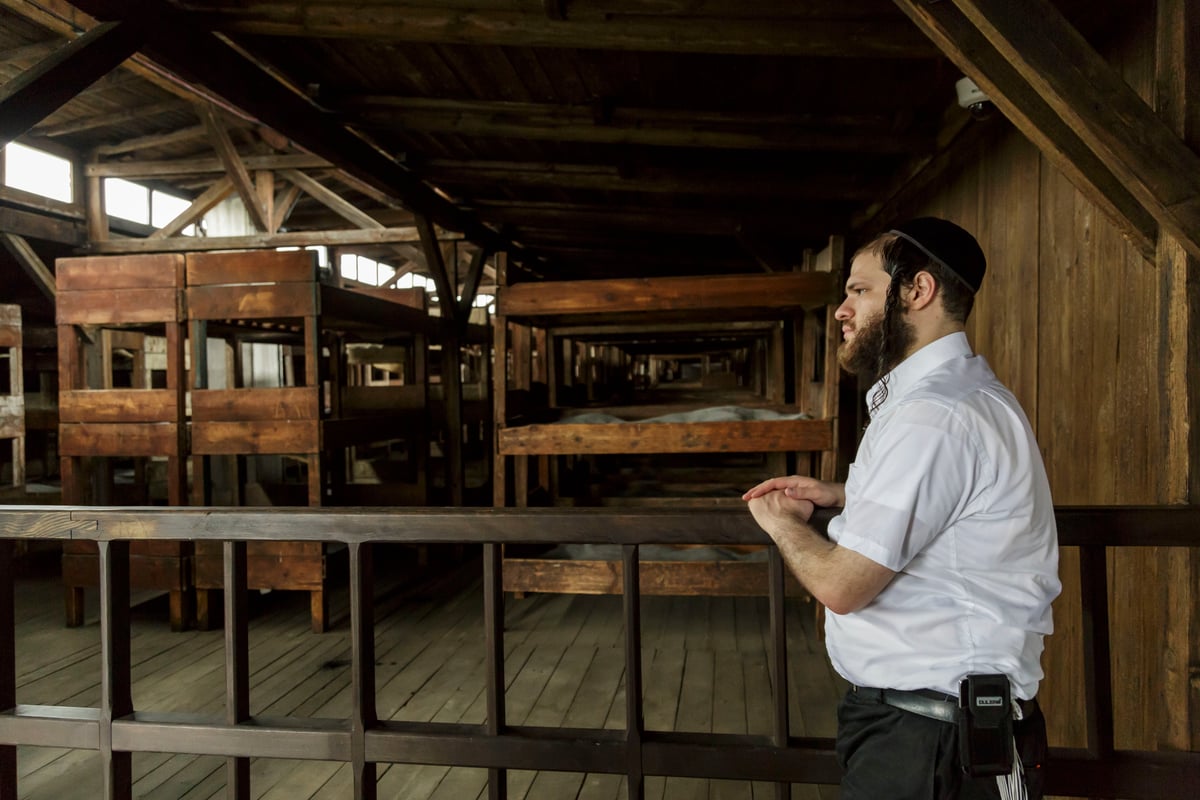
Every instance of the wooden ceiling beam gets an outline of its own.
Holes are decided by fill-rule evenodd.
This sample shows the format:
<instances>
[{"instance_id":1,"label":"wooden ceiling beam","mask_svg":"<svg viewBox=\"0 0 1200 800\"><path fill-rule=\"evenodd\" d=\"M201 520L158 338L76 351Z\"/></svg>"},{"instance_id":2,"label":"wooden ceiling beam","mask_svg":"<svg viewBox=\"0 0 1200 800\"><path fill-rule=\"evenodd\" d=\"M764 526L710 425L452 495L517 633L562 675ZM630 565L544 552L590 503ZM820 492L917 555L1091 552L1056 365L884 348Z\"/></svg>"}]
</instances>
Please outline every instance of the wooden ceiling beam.
<instances>
[{"instance_id":1,"label":"wooden ceiling beam","mask_svg":"<svg viewBox=\"0 0 1200 800\"><path fill-rule=\"evenodd\" d=\"M38 213L0 206L0 232L12 233L28 238L56 242L76 246L83 245L88 241L83 223L77 220L69 220L50 217Z\"/></svg>"},{"instance_id":2,"label":"wooden ceiling beam","mask_svg":"<svg viewBox=\"0 0 1200 800\"><path fill-rule=\"evenodd\" d=\"M145 39L146 32L140 24L122 21L109 23L98 27L61 47L18 76L0 86L0 148L16 139L135 53Z\"/></svg>"},{"instance_id":3,"label":"wooden ceiling beam","mask_svg":"<svg viewBox=\"0 0 1200 800\"><path fill-rule=\"evenodd\" d=\"M218 157L169 160L141 160L104 163L90 163L85 166L85 177L114 177L132 180L156 178L176 178L194 175L212 175L224 172L224 166ZM331 163L320 157L302 153L272 155L242 155L241 159L248 170L314 169L331 168Z\"/></svg>"},{"instance_id":4,"label":"wooden ceiling beam","mask_svg":"<svg viewBox=\"0 0 1200 800\"><path fill-rule=\"evenodd\" d=\"M1082 138L1082 132L1063 119L1059 112L1024 78L1012 62L1003 54L950 2L930 4L916 0L896 0L897 4L942 50L953 62L983 90L997 107L1088 199L1097 204L1142 254L1153 258L1158 226L1153 216Z\"/></svg>"},{"instance_id":5,"label":"wooden ceiling beam","mask_svg":"<svg viewBox=\"0 0 1200 800\"><path fill-rule=\"evenodd\" d=\"M207 128L201 124L159 133L145 135L106 145L97 146L93 151L96 157L106 157L116 155L204 138L208 135Z\"/></svg>"},{"instance_id":6,"label":"wooden ceiling beam","mask_svg":"<svg viewBox=\"0 0 1200 800\"><path fill-rule=\"evenodd\" d=\"M795 213L787 212L768 214L751 210L739 213L721 209L590 205L544 202L487 201L474 203L472 207L482 219L523 228L558 228L570 233L576 229L593 234L614 229L657 233L705 236L735 236L739 226L751 221L756 231L795 231L798 223ZM847 220L832 214L807 214L804 227L824 227L826 232L839 228Z\"/></svg>"},{"instance_id":7,"label":"wooden ceiling beam","mask_svg":"<svg viewBox=\"0 0 1200 800\"><path fill-rule=\"evenodd\" d=\"M350 118L365 126L393 130L596 144L764 150L772 151L819 150L834 152L907 153L932 147L932 136L895 133L888 125L868 124L827 125L811 115L751 115L705 111L668 111L644 108L615 108L598 121L593 106L499 101L478 101L392 96L363 96L331 101Z\"/></svg>"},{"instance_id":8,"label":"wooden ceiling beam","mask_svg":"<svg viewBox=\"0 0 1200 800\"><path fill-rule=\"evenodd\" d=\"M280 170L280 176L308 194L339 216L359 228L368 230L385 228L384 224L376 220L313 178L295 169Z\"/></svg>"},{"instance_id":9,"label":"wooden ceiling beam","mask_svg":"<svg viewBox=\"0 0 1200 800\"><path fill-rule=\"evenodd\" d=\"M1120 181L1151 214L1162 228L1171 232L1193 256L1200 258L1200 158L1093 48L1048 0L954 0L956 5L1056 113L1076 131L1090 149L1107 164Z\"/></svg>"},{"instance_id":10,"label":"wooden ceiling beam","mask_svg":"<svg viewBox=\"0 0 1200 800\"><path fill-rule=\"evenodd\" d=\"M270 216L262 204L250 175L227 131L223 122L212 107L203 103L197 108L211 143L212 143L252 222L259 231L268 232L271 224Z\"/></svg>"},{"instance_id":11,"label":"wooden ceiling beam","mask_svg":"<svg viewBox=\"0 0 1200 800\"><path fill-rule=\"evenodd\" d=\"M177 252L248 249L271 249L279 247L336 246L362 244L406 243L419 241L418 232L411 228L384 228L375 230L356 229L313 232L308 231L221 237L176 237L164 239L119 239L90 243L89 252L99 254Z\"/></svg>"},{"instance_id":12,"label":"wooden ceiling beam","mask_svg":"<svg viewBox=\"0 0 1200 800\"><path fill-rule=\"evenodd\" d=\"M192 105L181 100L170 100L157 103L152 103L122 110L85 116L55 124L43 124L33 127L32 134L50 138L119 125L134 121L140 121L163 114L189 110Z\"/></svg>"},{"instance_id":13,"label":"wooden ceiling beam","mask_svg":"<svg viewBox=\"0 0 1200 800\"><path fill-rule=\"evenodd\" d=\"M232 180L229 176L225 175L215 182L199 196L192 201L189 206L164 226L150 235L149 239L162 240L176 235L189 225L199 221L203 216L235 191Z\"/></svg>"},{"instance_id":14,"label":"wooden ceiling beam","mask_svg":"<svg viewBox=\"0 0 1200 800\"><path fill-rule=\"evenodd\" d=\"M453 285L431 221L425 215L417 214L417 225L426 267L436 286L441 303L442 312L448 324L455 325L459 318L455 287Z\"/></svg>"},{"instance_id":15,"label":"wooden ceiling beam","mask_svg":"<svg viewBox=\"0 0 1200 800\"><path fill-rule=\"evenodd\" d=\"M875 8L880 13L858 18L837 17L794 16L785 2L765 9L761 4L725 7L721 16L698 15L688 8L680 8L676 15L618 13L605 15L577 13L578 2L571 2L563 20L552 19L532 2L527 10L445 8L432 3L349 4L336 2L283 2L261 0L237 4L193 2L187 7L202 13L206 24L221 32L265 36L311 37L453 44L755 55L773 55L826 58L931 58L937 55L928 42L893 16L886 6Z\"/></svg>"},{"instance_id":16,"label":"wooden ceiling beam","mask_svg":"<svg viewBox=\"0 0 1200 800\"><path fill-rule=\"evenodd\" d=\"M12 233L0 232L0 241L46 298L53 302L56 298L56 281L54 275L24 238Z\"/></svg>"},{"instance_id":17,"label":"wooden ceiling beam","mask_svg":"<svg viewBox=\"0 0 1200 800\"><path fill-rule=\"evenodd\" d=\"M866 201L878 196L878 189L841 174L831 172L797 175L779 171L754 175L738 172L697 168L625 168L607 164L574 164L568 163L433 159L414 165L414 169L433 183L467 187L486 186L550 188L654 194L682 194L765 197L819 200Z\"/></svg>"},{"instance_id":18,"label":"wooden ceiling beam","mask_svg":"<svg viewBox=\"0 0 1200 800\"><path fill-rule=\"evenodd\" d=\"M281 190L276 196L273 202L273 212L271 222L271 233L276 233L289 218L301 194L301 188L290 184L286 189Z\"/></svg>"}]
</instances>

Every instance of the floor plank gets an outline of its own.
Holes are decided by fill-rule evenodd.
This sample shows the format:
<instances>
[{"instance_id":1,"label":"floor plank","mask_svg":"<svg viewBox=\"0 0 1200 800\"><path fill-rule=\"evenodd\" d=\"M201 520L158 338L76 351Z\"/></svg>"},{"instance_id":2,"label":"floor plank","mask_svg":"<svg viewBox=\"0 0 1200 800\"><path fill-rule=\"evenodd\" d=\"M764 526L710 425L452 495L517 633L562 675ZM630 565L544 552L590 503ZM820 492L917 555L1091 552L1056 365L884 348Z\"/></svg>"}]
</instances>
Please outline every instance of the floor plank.
<instances>
[{"instance_id":1,"label":"floor plank","mask_svg":"<svg viewBox=\"0 0 1200 800\"><path fill-rule=\"evenodd\" d=\"M772 710L768 669L767 604L764 598L651 597L642 599L644 714L648 729L767 734ZM506 708L509 725L623 728L625 724L624 615L620 596L530 595L506 600L504 610ZM404 600L383 598L377 608L375 629L377 706L382 719L482 724L487 713L482 591L477 575ZM352 707L350 645L344 592L333 595L335 625L323 635L309 633L307 594L278 592L250 597L251 706L254 714L345 719ZM73 630L62 627L61 588L53 576L33 574L19 577L17 643L18 700L24 703L95 706L99 699L99 638L94 596L87 599L86 624ZM131 613L131 656L136 708L221 714L225 695L222 631L168 631L165 597L144 596ZM831 736L841 683L831 670L815 628L812 605L796 599L788 603L789 684L793 734ZM225 759L141 752L133 756L134 797L150 800L203 800L225 797ZM100 795L99 757L93 752L18 747L19 800L82 800ZM345 798L352 792L350 767L336 762L252 760L252 796L264 800ZM487 796L487 770L414 765L378 766L379 797L449 800ZM506 777L512 800L612 800L629 796L624 775L512 771ZM660 800L775 798L773 785L648 776L645 797ZM791 787L791 798L829 800L837 797L836 787Z\"/></svg>"}]
</instances>

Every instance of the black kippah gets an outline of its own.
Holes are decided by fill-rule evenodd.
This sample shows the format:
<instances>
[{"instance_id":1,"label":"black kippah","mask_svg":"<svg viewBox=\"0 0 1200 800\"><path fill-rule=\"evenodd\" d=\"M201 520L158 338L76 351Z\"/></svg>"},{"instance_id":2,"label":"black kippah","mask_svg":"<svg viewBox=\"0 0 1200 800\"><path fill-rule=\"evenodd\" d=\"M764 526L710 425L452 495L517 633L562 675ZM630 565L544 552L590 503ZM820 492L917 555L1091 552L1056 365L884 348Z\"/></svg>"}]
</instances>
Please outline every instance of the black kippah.
<instances>
[{"instance_id":1,"label":"black kippah","mask_svg":"<svg viewBox=\"0 0 1200 800\"><path fill-rule=\"evenodd\" d=\"M979 291L986 268L985 257L976 239L964 229L948 220L932 217L924 217L910 220L892 229L889 233L899 236L915 246L931 259L940 264L956 276L974 292Z\"/></svg>"}]
</instances>

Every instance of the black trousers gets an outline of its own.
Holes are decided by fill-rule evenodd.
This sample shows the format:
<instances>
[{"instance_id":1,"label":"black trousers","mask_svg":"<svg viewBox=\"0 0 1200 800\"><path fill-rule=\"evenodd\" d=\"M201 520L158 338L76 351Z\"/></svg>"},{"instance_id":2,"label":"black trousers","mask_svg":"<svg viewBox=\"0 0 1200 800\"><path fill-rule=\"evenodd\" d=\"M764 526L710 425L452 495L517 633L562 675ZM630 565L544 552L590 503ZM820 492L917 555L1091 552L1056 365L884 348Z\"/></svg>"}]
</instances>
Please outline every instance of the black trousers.
<instances>
[{"instance_id":1,"label":"black trousers","mask_svg":"<svg viewBox=\"0 0 1200 800\"><path fill-rule=\"evenodd\" d=\"M960 766L957 727L892 707L869 695L856 694L852 689L842 700L838 709L837 756L844 771L840 800L993 800L1001 797L996 777L972 778L964 774ZM1039 800L1043 797L1044 765L1047 752L1045 719L1037 706L1027 718L1013 723L1017 752L1024 766L1025 782L1030 800Z\"/></svg>"}]
</instances>

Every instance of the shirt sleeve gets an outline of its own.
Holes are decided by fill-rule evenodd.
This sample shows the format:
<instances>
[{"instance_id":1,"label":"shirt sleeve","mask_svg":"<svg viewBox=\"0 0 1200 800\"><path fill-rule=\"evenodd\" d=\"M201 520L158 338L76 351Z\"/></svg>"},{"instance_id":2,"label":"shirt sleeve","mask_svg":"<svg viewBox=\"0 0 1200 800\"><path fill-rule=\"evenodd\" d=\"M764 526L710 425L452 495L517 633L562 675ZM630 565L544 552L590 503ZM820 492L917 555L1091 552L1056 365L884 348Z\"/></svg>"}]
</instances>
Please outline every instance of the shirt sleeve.
<instances>
[{"instance_id":1,"label":"shirt sleeve","mask_svg":"<svg viewBox=\"0 0 1200 800\"><path fill-rule=\"evenodd\" d=\"M846 503L837 543L895 571L900 571L965 510L980 481L983 455L961 421L944 405L926 401L913 401L895 409L872 440L867 457L854 465L846 485Z\"/></svg>"}]
</instances>

